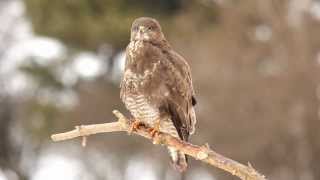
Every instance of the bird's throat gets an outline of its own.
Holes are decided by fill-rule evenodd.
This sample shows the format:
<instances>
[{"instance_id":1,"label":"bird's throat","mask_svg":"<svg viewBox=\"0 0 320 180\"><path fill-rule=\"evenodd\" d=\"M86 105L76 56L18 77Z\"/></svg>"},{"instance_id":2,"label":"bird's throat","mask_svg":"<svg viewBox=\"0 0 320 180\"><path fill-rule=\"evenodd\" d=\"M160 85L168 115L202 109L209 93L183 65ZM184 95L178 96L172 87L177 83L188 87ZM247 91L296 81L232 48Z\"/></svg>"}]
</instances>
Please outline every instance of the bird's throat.
<instances>
[{"instance_id":1,"label":"bird's throat","mask_svg":"<svg viewBox=\"0 0 320 180\"><path fill-rule=\"evenodd\" d=\"M133 60L137 58L141 55L143 47L144 47L144 44L145 42L141 40L134 40L136 41L131 41L129 45L129 55L131 60Z\"/></svg>"}]
</instances>

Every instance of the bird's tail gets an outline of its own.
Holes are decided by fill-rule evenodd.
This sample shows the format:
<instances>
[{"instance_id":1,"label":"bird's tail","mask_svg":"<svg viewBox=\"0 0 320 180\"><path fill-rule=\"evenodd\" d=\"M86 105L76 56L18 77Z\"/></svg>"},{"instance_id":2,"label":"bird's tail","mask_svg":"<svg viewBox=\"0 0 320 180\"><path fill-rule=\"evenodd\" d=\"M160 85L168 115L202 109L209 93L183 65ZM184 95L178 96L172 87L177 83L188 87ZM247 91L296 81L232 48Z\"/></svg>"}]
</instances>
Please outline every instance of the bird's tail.
<instances>
[{"instance_id":1,"label":"bird's tail","mask_svg":"<svg viewBox=\"0 0 320 180\"><path fill-rule=\"evenodd\" d=\"M180 172L184 172L187 168L188 164L187 163L187 158L185 154L180 151L179 151L172 147L168 147L168 149L171 161L174 168Z\"/></svg>"}]
</instances>

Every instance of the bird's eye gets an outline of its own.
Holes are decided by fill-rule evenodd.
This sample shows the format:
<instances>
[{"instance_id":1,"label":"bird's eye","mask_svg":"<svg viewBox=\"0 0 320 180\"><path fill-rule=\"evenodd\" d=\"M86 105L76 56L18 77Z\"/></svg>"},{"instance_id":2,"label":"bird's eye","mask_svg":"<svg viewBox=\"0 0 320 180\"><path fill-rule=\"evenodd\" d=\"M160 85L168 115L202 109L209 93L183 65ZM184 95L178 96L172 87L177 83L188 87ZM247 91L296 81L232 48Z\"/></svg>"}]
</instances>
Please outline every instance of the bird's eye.
<instances>
[{"instance_id":1,"label":"bird's eye","mask_svg":"<svg viewBox=\"0 0 320 180\"><path fill-rule=\"evenodd\" d=\"M155 28L153 26L149 26L148 29L149 30L153 30Z\"/></svg>"}]
</instances>

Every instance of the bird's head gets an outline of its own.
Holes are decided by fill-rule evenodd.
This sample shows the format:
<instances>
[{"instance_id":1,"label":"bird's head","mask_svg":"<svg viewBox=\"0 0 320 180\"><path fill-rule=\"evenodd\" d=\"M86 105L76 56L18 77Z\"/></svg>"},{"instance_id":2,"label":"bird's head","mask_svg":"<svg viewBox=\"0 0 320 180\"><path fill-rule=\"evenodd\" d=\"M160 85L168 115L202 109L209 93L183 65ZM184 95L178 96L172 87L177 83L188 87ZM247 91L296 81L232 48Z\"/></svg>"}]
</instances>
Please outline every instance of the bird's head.
<instances>
[{"instance_id":1,"label":"bird's head","mask_svg":"<svg viewBox=\"0 0 320 180\"><path fill-rule=\"evenodd\" d=\"M146 41L159 42L165 39L163 34L161 30L161 27L157 20L147 17L139 17L141 18L137 18L133 23L131 29L131 41Z\"/></svg>"}]
</instances>

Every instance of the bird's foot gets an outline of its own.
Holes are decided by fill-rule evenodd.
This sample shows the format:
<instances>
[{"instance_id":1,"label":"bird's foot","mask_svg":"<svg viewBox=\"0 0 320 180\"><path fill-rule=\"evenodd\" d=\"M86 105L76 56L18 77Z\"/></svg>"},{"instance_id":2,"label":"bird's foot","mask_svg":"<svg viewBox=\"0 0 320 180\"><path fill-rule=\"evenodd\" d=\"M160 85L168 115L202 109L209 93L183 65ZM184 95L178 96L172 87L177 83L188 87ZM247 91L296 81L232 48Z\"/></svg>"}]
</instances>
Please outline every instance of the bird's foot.
<instances>
[{"instance_id":1,"label":"bird's foot","mask_svg":"<svg viewBox=\"0 0 320 180\"><path fill-rule=\"evenodd\" d=\"M137 131L137 129L138 129L142 126L144 126L144 123L138 120L133 120L133 122L130 126L128 132L130 134L135 131Z\"/></svg>"},{"instance_id":2,"label":"bird's foot","mask_svg":"<svg viewBox=\"0 0 320 180\"><path fill-rule=\"evenodd\" d=\"M149 132L151 136L153 139L153 143L155 144L159 144L158 140L155 138L160 132L160 120L159 120L154 124L156 125L152 128L150 128Z\"/></svg>"},{"instance_id":3,"label":"bird's foot","mask_svg":"<svg viewBox=\"0 0 320 180\"><path fill-rule=\"evenodd\" d=\"M157 128L151 128L149 131L152 138L153 138L160 133L159 129Z\"/></svg>"}]
</instances>

